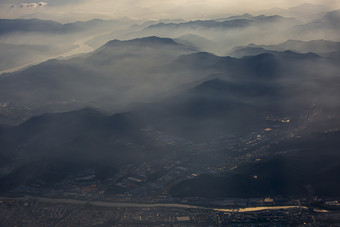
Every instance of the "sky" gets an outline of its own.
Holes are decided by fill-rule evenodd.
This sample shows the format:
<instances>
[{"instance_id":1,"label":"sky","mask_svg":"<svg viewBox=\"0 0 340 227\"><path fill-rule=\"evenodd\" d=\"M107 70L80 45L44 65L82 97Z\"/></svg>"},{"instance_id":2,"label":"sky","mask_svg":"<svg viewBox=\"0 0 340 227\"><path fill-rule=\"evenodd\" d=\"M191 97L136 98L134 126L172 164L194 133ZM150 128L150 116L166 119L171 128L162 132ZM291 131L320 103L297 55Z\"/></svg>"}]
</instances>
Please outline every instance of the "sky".
<instances>
[{"instance_id":1,"label":"sky","mask_svg":"<svg viewBox=\"0 0 340 227\"><path fill-rule=\"evenodd\" d=\"M194 19L205 18L249 12L277 7L280 8L287 8L296 6L304 3L319 4L326 5L331 9L336 9L340 8L340 0L311 0L307 1L303 0L256 0L166 0L40 0L36 1L32 0L1 0L0 3L1 10L0 11L2 18L17 18L26 15L42 15L51 16L51 18L67 14L74 15L74 17L87 15L88 18L101 16L111 18L128 17L136 19L154 19L173 18Z\"/></svg>"}]
</instances>

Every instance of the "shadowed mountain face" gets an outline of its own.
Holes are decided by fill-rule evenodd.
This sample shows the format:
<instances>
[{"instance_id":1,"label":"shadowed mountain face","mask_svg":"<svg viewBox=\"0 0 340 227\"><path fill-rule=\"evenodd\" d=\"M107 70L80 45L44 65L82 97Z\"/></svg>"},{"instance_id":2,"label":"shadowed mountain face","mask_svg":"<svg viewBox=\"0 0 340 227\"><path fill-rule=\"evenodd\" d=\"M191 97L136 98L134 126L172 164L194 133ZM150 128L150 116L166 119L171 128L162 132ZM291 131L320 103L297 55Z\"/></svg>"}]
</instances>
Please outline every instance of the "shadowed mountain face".
<instances>
[{"instance_id":1,"label":"shadowed mountain face","mask_svg":"<svg viewBox=\"0 0 340 227\"><path fill-rule=\"evenodd\" d=\"M266 84L256 84L246 83L242 84L229 82L219 79L213 79L207 81L188 91L154 104L145 106L138 111L146 122L157 128L170 134L196 141L208 141L214 138L224 135L243 135L266 125L264 112L271 110L269 103L267 106L261 105L259 100L263 100L272 101L279 92L278 88L270 83Z\"/></svg>"},{"instance_id":2,"label":"shadowed mountain face","mask_svg":"<svg viewBox=\"0 0 340 227\"><path fill-rule=\"evenodd\" d=\"M264 53L270 53L274 51L286 51L288 50L300 53L307 53L311 52L323 56L336 56L340 49L340 42L335 42L323 40L304 41L294 40L289 40L283 43L275 45L259 45L251 44L247 46L242 46L234 48L229 52L230 56L239 58L245 56L251 56L258 55Z\"/></svg>"},{"instance_id":3,"label":"shadowed mountain face","mask_svg":"<svg viewBox=\"0 0 340 227\"><path fill-rule=\"evenodd\" d=\"M217 72L224 73L228 75L233 75L232 79L274 80L280 77L284 77L289 78L293 74L298 74L307 69L303 66L320 62L321 58L317 55L312 53L304 54L300 54L290 51L278 52L274 52L264 53L254 56L247 56L241 59L237 59L230 57L220 57L207 53L197 53L181 57L176 63L178 63L180 67L198 67L202 70L213 69Z\"/></svg>"},{"instance_id":4,"label":"shadowed mountain face","mask_svg":"<svg viewBox=\"0 0 340 227\"><path fill-rule=\"evenodd\" d=\"M75 172L86 169L92 168L98 171L114 171L119 167L128 163L139 163L146 160L151 160L158 157L162 154L162 150L158 149L157 151L150 145L151 140L141 131L135 117L130 116L130 114L120 114L108 116L94 110L88 109L66 113L48 114L32 118L19 126L11 127L1 128L0 132L1 154L1 190L7 190L21 184L28 184L38 180L42 180L47 184L51 184L59 182Z\"/></svg>"},{"instance_id":5,"label":"shadowed mountain face","mask_svg":"<svg viewBox=\"0 0 340 227\"><path fill-rule=\"evenodd\" d=\"M224 197L241 197L250 198L272 196L301 196L305 195L314 196L339 196L339 185L337 173L340 169L339 155L338 148L340 144L338 140L339 132L333 133L306 135L299 139L287 139L277 144L270 147L267 152L271 155L262 161L241 166L234 170L222 175L204 175L192 180L185 181L173 187L171 191L172 195L180 196Z\"/></svg>"},{"instance_id":6,"label":"shadowed mountain face","mask_svg":"<svg viewBox=\"0 0 340 227\"><path fill-rule=\"evenodd\" d=\"M192 34L185 34L175 39L177 43L182 43L189 46L194 46L195 48L196 49L202 52L206 52L213 51L214 53L218 50L218 46L217 43L211 40L205 38L201 36Z\"/></svg>"}]
</instances>

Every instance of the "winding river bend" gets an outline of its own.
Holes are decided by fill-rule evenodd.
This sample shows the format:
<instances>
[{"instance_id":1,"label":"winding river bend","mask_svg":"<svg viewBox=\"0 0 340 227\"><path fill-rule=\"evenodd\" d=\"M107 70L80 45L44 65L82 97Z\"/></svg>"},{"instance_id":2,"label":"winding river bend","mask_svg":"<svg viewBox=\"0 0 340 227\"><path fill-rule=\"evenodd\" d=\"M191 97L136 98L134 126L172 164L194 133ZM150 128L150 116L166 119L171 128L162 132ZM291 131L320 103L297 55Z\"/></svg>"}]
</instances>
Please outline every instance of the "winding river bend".
<instances>
[{"instance_id":1,"label":"winding river bend","mask_svg":"<svg viewBox=\"0 0 340 227\"><path fill-rule=\"evenodd\" d=\"M90 36L86 36L85 38L80 39L72 44L77 46L77 47L61 54L40 59L26 64L18 66L8 69L1 71L0 70L0 74L5 73L9 73L21 70L26 68L30 66L36 65L43 62L48 60L51 59L66 58L74 56L79 54L83 54L91 52L95 50L95 49L86 44L88 40L89 41L98 36L107 34L110 32L104 32L106 33L101 33Z\"/></svg>"}]
</instances>

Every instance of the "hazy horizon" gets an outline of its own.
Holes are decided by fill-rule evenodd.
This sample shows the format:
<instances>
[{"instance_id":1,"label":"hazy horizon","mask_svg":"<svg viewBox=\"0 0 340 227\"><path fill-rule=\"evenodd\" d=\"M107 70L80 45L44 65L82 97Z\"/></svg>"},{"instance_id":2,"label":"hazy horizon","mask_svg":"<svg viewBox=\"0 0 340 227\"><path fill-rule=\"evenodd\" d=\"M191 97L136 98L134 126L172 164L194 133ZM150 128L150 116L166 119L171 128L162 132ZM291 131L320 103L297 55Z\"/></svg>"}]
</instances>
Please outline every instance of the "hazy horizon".
<instances>
[{"instance_id":1,"label":"hazy horizon","mask_svg":"<svg viewBox=\"0 0 340 227\"><path fill-rule=\"evenodd\" d=\"M287 9L305 4L310 4L323 6L326 10L335 10L340 8L340 1L335 0L321 1L320 0L306 1L301 0L292 2L287 0L265 1L255 1L245 0L235 1L237 0L227 1L217 0L209 1L205 0L195 1L190 0L182 1L177 0L173 1L165 0L161 1L147 0L130 1L122 0L113 2L104 0L81 0L65 1L55 0L35 1L5 0L0 3L1 8L0 13L2 18L34 18L49 19L64 22L68 22L80 20L89 20L97 18L106 19L125 18L151 20L168 19L184 19L189 20L206 19L210 19L246 13L251 13L256 15L264 13L269 14L276 14L276 10L281 9Z\"/></svg>"}]
</instances>

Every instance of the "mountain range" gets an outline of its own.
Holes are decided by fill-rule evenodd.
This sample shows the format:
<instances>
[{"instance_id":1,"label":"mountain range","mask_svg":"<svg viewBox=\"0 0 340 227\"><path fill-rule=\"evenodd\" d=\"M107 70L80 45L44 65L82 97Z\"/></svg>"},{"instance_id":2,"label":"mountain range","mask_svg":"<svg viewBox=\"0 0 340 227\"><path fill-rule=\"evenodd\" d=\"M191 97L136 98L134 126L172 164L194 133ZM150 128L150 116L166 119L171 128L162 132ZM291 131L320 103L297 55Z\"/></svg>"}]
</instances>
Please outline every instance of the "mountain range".
<instances>
[{"instance_id":1,"label":"mountain range","mask_svg":"<svg viewBox=\"0 0 340 227\"><path fill-rule=\"evenodd\" d=\"M263 146L263 157L251 162L244 150L237 148L233 155L249 160L234 168L221 173L208 173L172 184L170 194L176 197L198 196L203 197L250 197L307 195L312 196L338 196L337 172L340 168L338 153L339 121L339 56L340 46L337 29L339 11L326 12L318 8L313 20L298 19L276 15L263 15L255 16L248 14L209 20L161 20L157 21L129 20L96 20L64 24L56 22L33 19L0 20L0 46L3 52L0 57L0 69L7 69L36 59L39 63L0 76L0 192L6 192L31 185L51 188L76 173L88 169L96 170L99 181L115 173L123 166L135 166L151 161L155 161L176 151L184 157L189 151L200 159L219 157L217 152L229 154L229 147L216 141L233 138L235 147L243 142L251 147L253 142L249 135L256 135L256 146ZM52 55L58 55L81 47L96 48L92 51L62 58L49 59ZM202 154L202 147L219 147L215 152ZM184 147L176 147L170 138L177 138ZM265 131L272 136L261 140L261 134ZM171 162L182 162L175 157ZM40 57L50 60L40 62ZM21 44L22 39L27 39L27 43ZM166 138L161 144L159 137Z\"/></svg>"}]
</instances>

